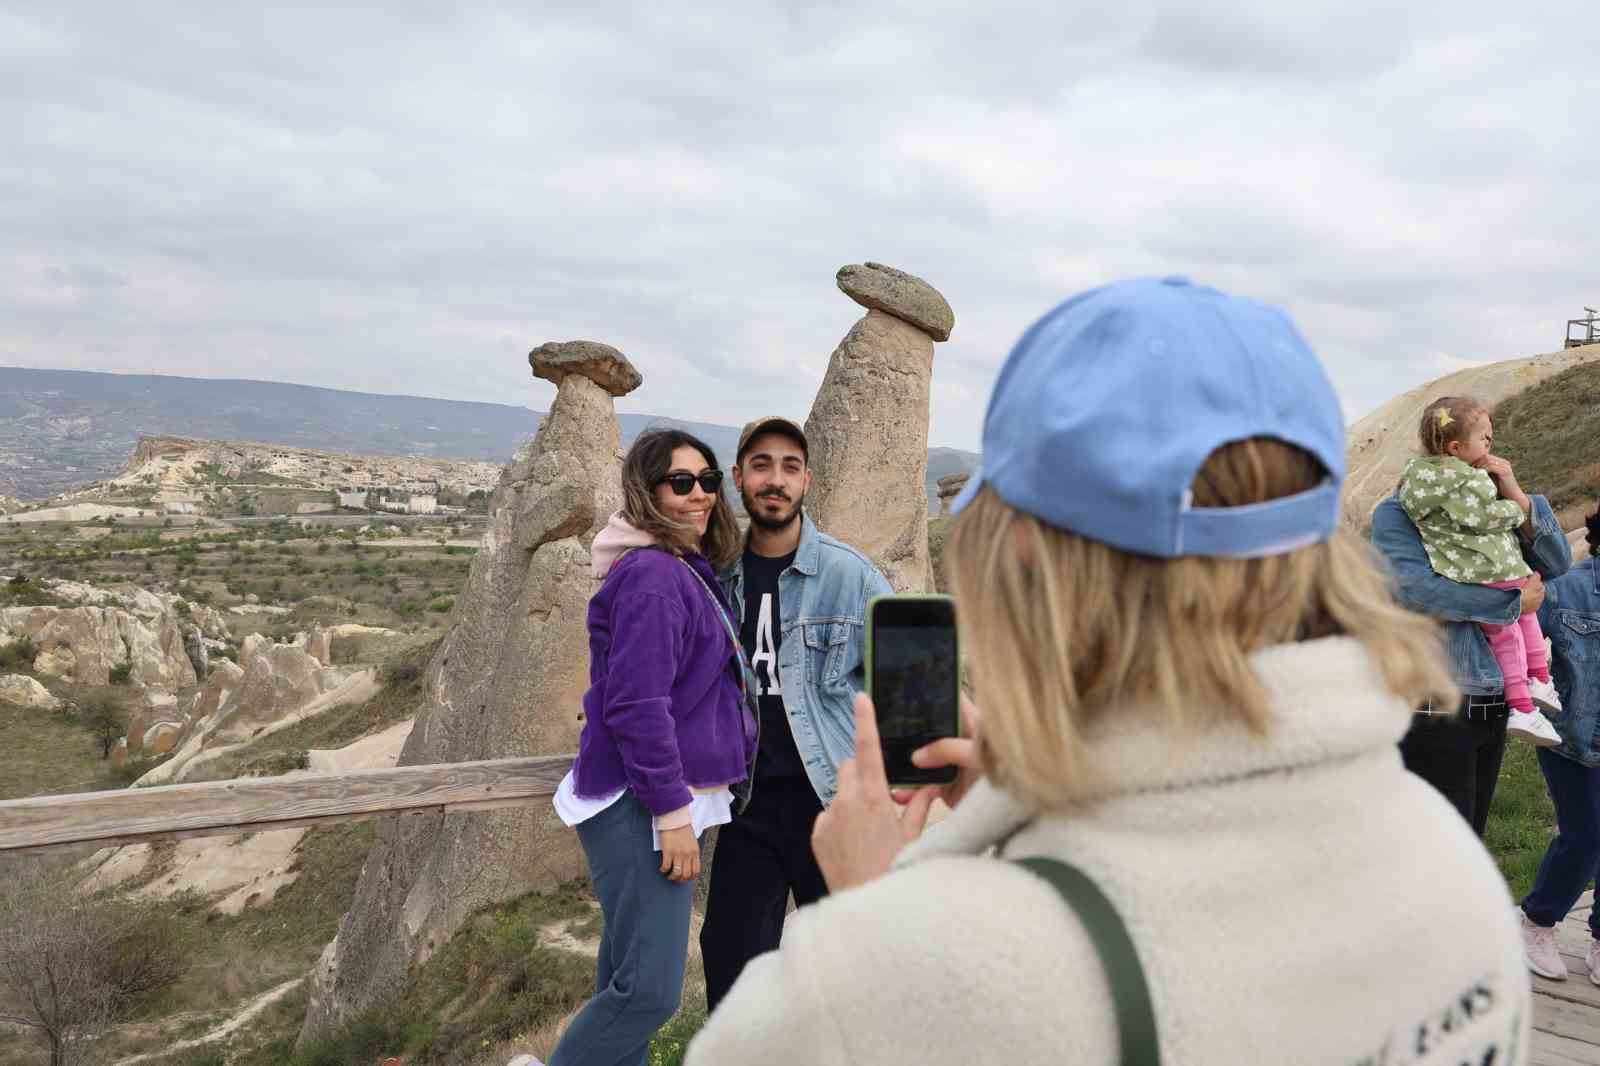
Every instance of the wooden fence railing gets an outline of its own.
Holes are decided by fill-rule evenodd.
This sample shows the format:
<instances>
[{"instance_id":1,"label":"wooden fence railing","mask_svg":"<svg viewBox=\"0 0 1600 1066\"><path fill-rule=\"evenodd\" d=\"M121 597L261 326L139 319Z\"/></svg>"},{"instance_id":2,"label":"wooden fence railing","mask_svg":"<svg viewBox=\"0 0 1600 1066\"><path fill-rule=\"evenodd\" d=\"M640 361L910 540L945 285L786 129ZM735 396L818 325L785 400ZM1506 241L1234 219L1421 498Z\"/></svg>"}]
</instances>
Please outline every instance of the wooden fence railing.
<instances>
[{"instance_id":1,"label":"wooden fence railing","mask_svg":"<svg viewBox=\"0 0 1600 1066\"><path fill-rule=\"evenodd\" d=\"M36 797L0 802L0 855L82 844L112 845L298 827L367 819L389 814L437 811L478 811L514 806L552 796L573 761L572 755L502 759L287 777L255 778Z\"/></svg>"}]
</instances>

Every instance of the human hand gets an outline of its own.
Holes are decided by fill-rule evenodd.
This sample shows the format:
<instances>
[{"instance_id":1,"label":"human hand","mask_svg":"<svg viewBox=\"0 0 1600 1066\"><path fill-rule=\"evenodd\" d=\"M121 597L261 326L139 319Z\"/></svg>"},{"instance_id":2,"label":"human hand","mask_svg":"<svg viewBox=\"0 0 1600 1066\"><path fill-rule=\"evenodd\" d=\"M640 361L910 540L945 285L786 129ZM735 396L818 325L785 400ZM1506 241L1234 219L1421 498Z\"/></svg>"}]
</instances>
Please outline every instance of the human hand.
<instances>
[{"instance_id":1,"label":"human hand","mask_svg":"<svg viewBox=\"0 0 1600 1066\"><path fill-rule=\"evenodd\" d=\"M921 789L901 809L892 798L887 782L873 704L865 694L857 694L854 705L856 721L856 754L839 767L837 792L831 805L817 817L812 834L812 849L831 891L838 891L867 882L887 872L900 850L922 833L936 789Z\"/></svg>"},{"instance_id":2,"label":"human hand","mask_svg":"<svg viewBox=\"0 0 1600 1066\"><path fill-rule=\"evenodd\" d=\"M910 757L915 766L926 769L950 766L958 767L957 779L950 784L927 786L916 789L895 789L891 794L897 803L908 804L921 792L933 792L933 798L941 800L953 810L983 775L977 738L981 714L975 704L963 695L961 699L961 713L964 724L962 736L941 739L916 750Z\"/></svg>"},{"instance_id":3,"label":"human hand","mask_svg":"<svg viewBox=\"0 0 1600 1066\"><path fill-rule=\"evenodd\" d=\"M1519 484L1509 461L1499 456L1489 454L1480 459L1475 465L1489 474L1503 498L1516 502L1528 513L1531 509L1531 502Z\"/></svg>"},{"instance_id":4,"label":"human hand","mask_svg":"<svg viewBox=\"0 0 1600 1066\"><path fill-rule=\"evenodd\" d=\"M698 877L701 867L699 844L690 825L659 831L662 861L660 872L673 882L691 881Z\"/></svg>"},{"instance_id":5,"label":"human hand","mask_svg":"<svg viewBox=\"0 0 1600 1066\"><path fill-rule=\"evenodd\" d=\"M1545 588L1542 576L1535 571L1521 590L1521 614L1531 614L1538 610L1545 597Z\"/></svg>"}]
</instances>

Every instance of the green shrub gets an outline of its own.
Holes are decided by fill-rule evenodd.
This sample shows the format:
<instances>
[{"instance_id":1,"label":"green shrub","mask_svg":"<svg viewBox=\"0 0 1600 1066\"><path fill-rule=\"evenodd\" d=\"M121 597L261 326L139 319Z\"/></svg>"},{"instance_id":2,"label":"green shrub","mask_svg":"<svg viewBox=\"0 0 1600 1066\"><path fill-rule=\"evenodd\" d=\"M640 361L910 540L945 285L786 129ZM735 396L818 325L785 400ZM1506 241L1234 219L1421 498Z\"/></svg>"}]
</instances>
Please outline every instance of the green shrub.
<instances>
[{"instance_id":1,"label":"green shrub","mask_svg":"<svg viewBox=\"0 0 1600 1066\"><path fill-rule=\"evenodd\" d=\"M280 776L296 770L303 770L309 768L309 752L304 749L293 749L284 751L270 752L241 766L236 776Z\"/></svg>"},{"instance_id":2,"label":"green shrub","mask_svg":"<svg viewBox=\"0 0 1600 1066\"><path fill-rule=\"evenodd\" d=\"M441 613L450 611L453 607L454 602L453 597L445 596L434 600L428 604L428 610Z\"/></svg>"},{"instance_id":3,"label":"green shrub","mask_svg":"<svg viewBox=\"0 0 1600 1066\"><path fill-rule=\"evenodd\" d=\"M0 670L11 672L28 671L32 669L38 650L34 641L29 636L22 636L6 644L0 646Z\"/></svg>"},{"instance_id":4,"label":"green shrub","mask_svg":"<svg viewBox=\"0 0 1600 1066\"><path fill-rule=\"evenodd\" d=\"M130 684L133 666L130 660L114 665L110 670L109 675L110 683L116 685Z\"/></svg>"}]
</instances>

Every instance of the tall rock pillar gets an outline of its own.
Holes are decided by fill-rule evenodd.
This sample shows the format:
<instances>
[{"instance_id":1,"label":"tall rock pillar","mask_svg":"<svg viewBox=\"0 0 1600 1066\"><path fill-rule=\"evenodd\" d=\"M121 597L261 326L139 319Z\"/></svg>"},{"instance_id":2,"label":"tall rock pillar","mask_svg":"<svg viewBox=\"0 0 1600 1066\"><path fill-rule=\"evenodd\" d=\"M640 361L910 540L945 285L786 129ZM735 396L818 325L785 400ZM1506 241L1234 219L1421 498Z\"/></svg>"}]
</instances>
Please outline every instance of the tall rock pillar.
<instances>
[{"instance_id":1,"label":"tall rock pillar","mask_svg":"<svg viewBox=\"0 0 1600 1066\"><path fill-rule=\"evenodd\" d=\"M877 263L841 267L836 279L840 289L868 310L836 347L805 426L814 481L806 507L820 528L871 557L897 592L922 592L934 588L928 553L927 443L934 342L949 339L955 315L942 295L924 280Z\"/></svg>"},{"instance_id":2,"label":"tall rock pillar","mask_svg":"<svg viewBox=\"0 0 1600 1066\"><path fill-rule=\"evenodd\" d=\"M586 609L592 590L589 543L620 504L620 432L613 399L634 390L643 380L621 352L600 343L576 341L542 345L529 356L534 375L558 383L557 397L536 435L504 469L492 500L487 530L450 620L449 630L423 677L424 702L398 762L410 765L574 752L582 723L581 698L588 685ZM449 939L473 910L581 875L585 867L576 836L559 822L547 802L506 810L472 814L414 815L381 819L350 909L312 976L311 998L302 1038L357 1017L400 987L408 972Z\"/></svg>"}]
</instances>

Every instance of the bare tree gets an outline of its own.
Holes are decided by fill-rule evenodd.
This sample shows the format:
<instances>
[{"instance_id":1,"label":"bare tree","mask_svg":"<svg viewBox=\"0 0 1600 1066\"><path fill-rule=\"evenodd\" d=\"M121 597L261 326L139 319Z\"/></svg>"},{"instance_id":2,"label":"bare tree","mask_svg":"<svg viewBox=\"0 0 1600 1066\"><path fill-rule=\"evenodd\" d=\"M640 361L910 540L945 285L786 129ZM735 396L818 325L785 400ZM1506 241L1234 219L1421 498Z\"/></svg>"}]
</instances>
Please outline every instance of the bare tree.
<instances>
[{"instance_id":1,"label":"bare tree","mask_svg":"<svg viewBox=\"0 0 1600 1066\"><path fill-rule=\"evenodd\" d=\"M147 904L78 894L69 866L32 859L12 859L0 864L0 1020L35 1029L49 1044L51 1066L74 1066L87 1060L86 1051L93 1036L146 996L177 981L184 965L181 939L167 914Z\"/></svg>"},{"instance_id":2,"label":"bare tree","mask_svg":"<svg viewBox=\"0 0 1600 1066\"><path fill-rule=\"evenodd\" d=\"M115 699L106 695L97 695L90 698L84 703L79 712L79 720L95 737L102 749L102 758L106 759L119 740L128 732L128 721L126 713Z\"/></svg>"}]
</instances>

